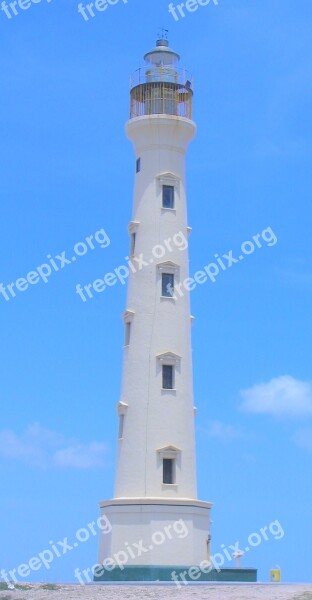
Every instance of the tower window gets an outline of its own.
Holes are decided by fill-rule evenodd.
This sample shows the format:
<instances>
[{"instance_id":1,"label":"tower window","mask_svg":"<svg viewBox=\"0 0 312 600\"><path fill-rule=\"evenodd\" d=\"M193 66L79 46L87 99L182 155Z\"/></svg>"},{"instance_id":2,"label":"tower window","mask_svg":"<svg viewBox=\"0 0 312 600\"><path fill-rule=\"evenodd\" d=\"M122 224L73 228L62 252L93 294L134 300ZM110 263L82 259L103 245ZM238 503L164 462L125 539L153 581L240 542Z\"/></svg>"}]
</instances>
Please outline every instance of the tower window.
<instances>
[{"instance_id":1,"label":"tower window","mask_svg":"<svg viewBox=\"0 0 312 600\"><path fill-rule=\"evenodd\" d=\"M162 387L163 389L167 389L169 390L174 389L174 367L171 365L163 365L162 368Z\"/></svg>"},{"instance_id":2,"label":"tower window","mask_svg":"<svg viewBox=\"0 0 312 600\"><path fill-rule=\"evenodd\" d=\"M165 297L173 297L174 295L174 274L162 273L162 296Z\"/></svg>"},{"instance_id":3,"label":"tower window","mask_svg":"<svg viewBox=\"0 0 312 600\"><path fill-rule=\"evenodd\" d=\"M124 419L125 415L124 414L120 414L119 417L119 427L118 438L121 439L123 438L124 428Z\"/></svg>"},{"instance_id":4,"label":"tower window","mask_svg":"<svg viewBox=\"0 0 312 600\"><path fill-rule=\"evenodd\" d=\"M129 322L128 321L125 325L125 346L129 346L130 344L130 339L131 327L131 323Z\"/></svg>"},{"instance_id":5,"label":"tower window","mask_svg":"<svg viewBox=\"0 0 312 600\"><path fill-rule=\"evenodd\" d=\"M163 459L163 483L166 484L174 484L175 482L175 478L174 459L165 459L167 458Z\"/></svg>"},{"instance_id":6,"label":"tower window","mask_svg":"<svg viewBox=\"0 0 312 600\"><path fill-rule=\"evenodd\" d=\"M162 188L162 206L163 208L172 209L174 208L174 193L175 191L174 186L167 185L163 185Z\"/></svg>"},{"instance_id":7,"label":"tower window","mask_svg":"<svg viewBox=\"0 0 312 600\"><path fill-rule=\"evenodd\" d=\"M141 158L138 158L136 161L136 173L139 173L141 170Z\"/></svg>"},{"instance_id":8,"label":"tower window","mask_svg":"<svg viewBox=\"0 0 312 600\"><path fill-rule=\"evenodd\" d=\"M130 240L130 256L133 256L135 252L136 234L134 231L131 235Z\"/></svg>"}]
</instances>

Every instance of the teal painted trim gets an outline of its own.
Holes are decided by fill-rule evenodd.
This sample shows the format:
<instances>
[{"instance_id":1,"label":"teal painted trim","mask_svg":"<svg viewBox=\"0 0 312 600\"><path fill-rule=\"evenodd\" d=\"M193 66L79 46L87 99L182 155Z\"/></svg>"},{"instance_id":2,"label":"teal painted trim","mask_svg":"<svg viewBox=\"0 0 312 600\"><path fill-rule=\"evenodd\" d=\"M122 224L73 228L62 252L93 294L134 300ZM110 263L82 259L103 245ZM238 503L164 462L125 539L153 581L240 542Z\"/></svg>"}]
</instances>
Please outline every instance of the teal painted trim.
<instances>
[{"instance_id":1,"label":"teal painted trim","mask_svg":"<svg viewBox=\"0 0 312 600\"><path fill-rule=\"evenodd\" d=\"M257 582L257 569L250 568L242 569L222 569L218 571L214 569L207 573L200 570L199 567L188 567L174 566L170 567L160 566L128 566L123 568L117 567L109 571L104 569L103 565L99 565L95 570L94 577L94 582L131 582L135 581L140 582L175 582L183 585L183 580L192 583L209 581L220 582Z\"/></svg>"}]
</instances>

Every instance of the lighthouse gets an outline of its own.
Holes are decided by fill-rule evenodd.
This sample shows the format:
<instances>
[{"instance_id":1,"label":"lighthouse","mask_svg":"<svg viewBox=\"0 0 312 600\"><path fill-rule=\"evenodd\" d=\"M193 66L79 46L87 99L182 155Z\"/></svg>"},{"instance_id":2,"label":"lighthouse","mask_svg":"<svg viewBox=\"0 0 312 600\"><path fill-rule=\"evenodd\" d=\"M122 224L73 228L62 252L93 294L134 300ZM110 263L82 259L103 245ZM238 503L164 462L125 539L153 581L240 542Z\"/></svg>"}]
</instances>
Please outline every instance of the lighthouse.
<instances>
[{"instance_id":1,"label":"lighthouse","mask_svg":"<svg viewBox=\"0 0 312 600\"><path fill-rule=\"evenodd\" d=\"M144 56L145 66L135 72L131 80L130 99L130 118L126 124L126 133L134 148L135 179L132 218L129 226L131 267L128 282L127 303L123 317L124 323L123 373L120 399L117 405L118 420L118 446L114 498L100 503L101 513L111 522L111 532L101 535L99 553L99 569L95 575L95 580L168 580L172 570L209 561L210 551L210 503L197 500L194 422L196 413L193 397L190 296L184 284L182 293L175 293L180 283L186 281L189 275L187 203L185 172L185 159L188 145L195 135L196 127L192 117L193 86L191 74L179 67L180 56L170 48L165 37L156 42L156 46ZM142 551L134 551L140 543Z\"/></svg>"},{"instance_id":2,"label":"lighthouse","mask_svg":"<svg viewBox=\"0 0 312 600\"><path fill-rule=\"evenodd\" d=\"M124 326L123 368L121 392L117 405L118 425L118 446L114 498L100 503L101 517L99 521L105 523L100 538L98 563L94 570L94 580L99 582L136 581L256 581L256 569L211 568L217 566L210 552L210 514L212 503L198 500L196 479L195 426L196 410L193 397L190 293L188 242L190 231L187 218L185 163L188 144L195 136L196 126L192 118L193 86L192 75L179 66L180 56L169 47L167 38L163 35L154 48L144 56L145 66L137 70L131 79L130 92L130 118L126 124L126 134L134 148L134 192L132 216L129 226L129 270L127 302L123 316Z\"/></svg>"}]
</instances>

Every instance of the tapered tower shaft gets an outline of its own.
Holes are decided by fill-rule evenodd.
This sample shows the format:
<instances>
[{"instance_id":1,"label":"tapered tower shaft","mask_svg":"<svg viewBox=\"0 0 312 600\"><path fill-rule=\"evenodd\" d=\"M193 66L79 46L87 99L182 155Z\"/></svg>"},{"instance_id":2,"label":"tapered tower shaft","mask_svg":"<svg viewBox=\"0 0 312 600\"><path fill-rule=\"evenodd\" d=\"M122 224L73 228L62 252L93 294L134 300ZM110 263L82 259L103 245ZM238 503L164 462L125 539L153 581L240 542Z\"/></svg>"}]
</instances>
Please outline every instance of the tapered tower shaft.
<instances>
[{"instance_id":1,"label":"tapered tower shaft","mask_svg":"<svg viewBox=\"0 0 312 600\"><path fill-rule=\"evenodd\" d=\"M209 557L210 529L209 512L212 504L197 501L194 423L195 412L193 397L190 300L185 282L189 275L187 204L186 197L185 160L188 144L195 136L196 126L192 119L192 77L178 67L179 55L169 48L167 40L161 39L153 50L145 55L146 66L136 72L131 81L131 96L130 119L126 125L126 134L133 144L136 165L132 218L129 225L130 243L130 273L128 283L127 306L124 314L125 336L121 398L118 404L119 423L117 463L114 500L101 503L101 510L109 517L113 527L110 537L102 536L100 547L100 562L117 553L125 545L142 537L151 551L139 557L129 557L127 564L132 567L157 565L166 568L172 565L194 565ZM184 521L188 535L165 547L157 547L149 542L156 531L178 520Z\"/></svg>"}]
</instances>

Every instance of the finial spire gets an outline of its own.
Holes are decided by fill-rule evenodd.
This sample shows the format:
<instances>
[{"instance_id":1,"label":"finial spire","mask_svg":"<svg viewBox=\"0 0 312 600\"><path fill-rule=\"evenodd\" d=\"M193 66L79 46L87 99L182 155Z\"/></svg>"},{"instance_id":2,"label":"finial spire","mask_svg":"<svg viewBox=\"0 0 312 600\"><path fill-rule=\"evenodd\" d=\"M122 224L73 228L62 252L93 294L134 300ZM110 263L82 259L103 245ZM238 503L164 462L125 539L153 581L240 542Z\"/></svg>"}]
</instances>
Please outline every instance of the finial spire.
<instances>
[{"instance_id":1,"label":"finial spire","mask_svg":"<svg viewBox=\"0 0 312 600\"><path fill-rule=\"evenodd\" d=\"M158 41L166 42L165 46L166 45L168 45L168 29L163 28L159 28L158 33L158 35L156 43L160 42Z\"/></svg>"}]
</instances>

